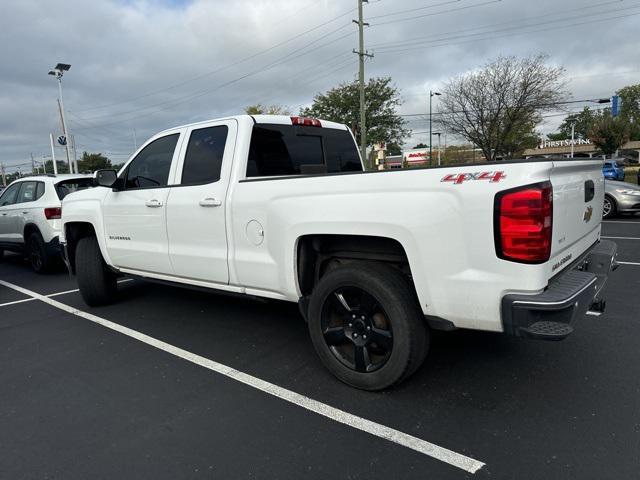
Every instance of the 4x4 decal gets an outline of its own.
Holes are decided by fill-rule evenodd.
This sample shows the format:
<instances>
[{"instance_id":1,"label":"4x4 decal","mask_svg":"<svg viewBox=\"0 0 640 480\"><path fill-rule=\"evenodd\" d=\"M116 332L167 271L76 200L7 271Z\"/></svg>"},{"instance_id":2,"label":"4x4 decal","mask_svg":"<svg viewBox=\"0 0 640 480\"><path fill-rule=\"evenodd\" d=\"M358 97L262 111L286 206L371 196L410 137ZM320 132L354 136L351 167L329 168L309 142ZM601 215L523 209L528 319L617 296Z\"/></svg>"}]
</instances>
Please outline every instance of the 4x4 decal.
<instances>
[{"instance_id":1,"label":"4x4 decal","mask_svg":"<svg viewBox=\"0 0 640 480\"><path fill-rule=\"evenodd\" d=\"M505 172L501 171L497 171L493 172L480 172L470 173L450 174L445 176L440 182L451 182L455 184L461 184L466 181L477 180L486 180L492 183L496 183L506 178Z\"/></svg>"}]
</instances>

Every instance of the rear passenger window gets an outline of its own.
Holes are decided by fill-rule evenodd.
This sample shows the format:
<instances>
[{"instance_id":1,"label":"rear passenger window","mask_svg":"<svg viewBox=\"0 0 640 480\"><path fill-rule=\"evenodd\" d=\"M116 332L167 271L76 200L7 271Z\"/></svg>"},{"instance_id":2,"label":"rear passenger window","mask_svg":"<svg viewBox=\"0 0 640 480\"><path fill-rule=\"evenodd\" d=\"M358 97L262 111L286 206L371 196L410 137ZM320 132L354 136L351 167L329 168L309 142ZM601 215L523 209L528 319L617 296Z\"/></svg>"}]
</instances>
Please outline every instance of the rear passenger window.
<instances>
[{"instance_id":1,"label":"rear passenger window","mask_svg":"<svg viewBox=\"0 0 640 480\"><path fill-rule=\"evenodd\" d=\"M181 182L184 185L206 184L217 182L220 178L221 170L228 130L228 126L216 126L195 130L191 133L185 157Z\"/></svg>"},{"instance_id":2,"label":"rear passenger window","mask_svg":"<svg viewBox=\"0 0 640 480\"><path fill-rule=\"evenodd\" d=\"M157 139L145 147L134 159L127 168L125 188L129 190L133 189L161 187L167 186L172 160L179 136L179 134L173 134Z\"/></svg>"},{"instance_id":3,"label":"rear passenger window","mask_svg":"<svg viewBox=\"0 0 640 480\"><path fill-rule=\"evenodd\" d=\"M351 135L345 130L314 127L262 124L254 126L252 135L246 176L251 177L300 175L307 173L335 173L351 171L362 171L357 148Z\"/></svg>"},{"instance_id":4,"label":"rear passenger window","mask_svg":"<svg viewBox=\"0 0 640 480\"><path fill-rule=\"evenodd\" d=\"M37 182L36 195L36 200L40 199L44 194L45 190L45 184L42 182Z\"/></svg>"},{"instance_id":5,"label":"rear passenger window","mask_svg":"<svg viewBox=\"0 0 640 480\"><path fill-rule=\"evenodd\" d=\"M37 182L23 182L23 186L19 194L18 199L16 203L26 203L31 202L36 200Z\"/></svg>"}]
</instances>

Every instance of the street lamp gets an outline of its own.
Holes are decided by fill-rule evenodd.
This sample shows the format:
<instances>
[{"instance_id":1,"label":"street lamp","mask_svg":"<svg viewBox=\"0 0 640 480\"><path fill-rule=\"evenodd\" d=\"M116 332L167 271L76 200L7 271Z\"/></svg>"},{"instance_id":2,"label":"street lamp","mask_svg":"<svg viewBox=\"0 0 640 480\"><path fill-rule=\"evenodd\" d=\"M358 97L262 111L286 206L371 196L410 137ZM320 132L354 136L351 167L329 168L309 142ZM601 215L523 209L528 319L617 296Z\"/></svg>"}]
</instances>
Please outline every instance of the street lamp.
<instances>
[{"instance_id":1,"label":"street lamp","mask_svg":"<svg viewBox=\"0 0 640 480\"><path fill-rule=\"evenodd\" d=\"M437 135L438 137L438 166L441 166L441 137L442 133L440 132L433 132L433 135Z\"/></svg>"},{"instance_id":2,"label":"street lamp","mask_svg":"<svg viewBox=\"0 0 640 480\"><path fill-rule=\"evenodd\" d=\"M429 153L429 163L431 166L432 162L432 108L432 100L434 96L440 96L441 94L442 93L434 92L430 90L429 95L429 130L430 134Z\"/></svg>"},{"instance_id":3,"label":"street lamp","mask_svg":"<svg viewBox=\"0 0 640 480\"><path fill-rule=\"evenodd\" d=\"M68 64L58 63L54 69L48 72L49 75L54 76L58 80L59 92L59 107L60 111L63 134L66 140L65 145L68 164L70 173L73 173L73 165L71 158L69 147L69 136L67 130L65 117L62 90L62 78L65 72L70 70L71 66ZM77 166L76 164L75 169L77 174Z\"/></svg>"}]
</instances>

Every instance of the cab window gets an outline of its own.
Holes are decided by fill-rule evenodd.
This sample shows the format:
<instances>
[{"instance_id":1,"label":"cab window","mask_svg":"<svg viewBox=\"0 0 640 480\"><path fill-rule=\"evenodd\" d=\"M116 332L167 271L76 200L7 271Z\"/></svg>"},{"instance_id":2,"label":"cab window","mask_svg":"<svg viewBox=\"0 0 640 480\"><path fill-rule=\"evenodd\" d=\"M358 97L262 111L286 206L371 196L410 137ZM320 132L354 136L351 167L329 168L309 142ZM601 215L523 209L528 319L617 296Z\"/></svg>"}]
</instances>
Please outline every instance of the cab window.
<instances>
[{"instance_id":1,"label":"cab window","mask_svg":"<svg viewBox=\"0 0 640 480\"><path fill-rule=\"evenodd\" d=\"M130 190L145 188L155 188L167 186L172 160L179 136L179 134L173 134L158 139L146 146L134 159L127 168L125 179L125 189Z\"/></svg>"},{"instance_id":2,"label":"cab window","mask_svg":"<svg viewBox=\"0 0 640 480\"><path fill-rule=\"evenodd\" d=\"M15 203L17 195L21 185L21 183L14 183L8 187L0 197L0 206L5 206L12 205Z\"/></svg>"},{"instance_id":3,"label":"cab window","mask_svg":"<svg viewBox=\"0 0 640 480\"><path fill-rule=\"evenodd\" d=\"M184 185L190 185L205 184L217 182L220 178L221 170L228 130L228 126L217 126L195 130L191 133L185 157L181 183Z\"/></svg>"}]
</instances>

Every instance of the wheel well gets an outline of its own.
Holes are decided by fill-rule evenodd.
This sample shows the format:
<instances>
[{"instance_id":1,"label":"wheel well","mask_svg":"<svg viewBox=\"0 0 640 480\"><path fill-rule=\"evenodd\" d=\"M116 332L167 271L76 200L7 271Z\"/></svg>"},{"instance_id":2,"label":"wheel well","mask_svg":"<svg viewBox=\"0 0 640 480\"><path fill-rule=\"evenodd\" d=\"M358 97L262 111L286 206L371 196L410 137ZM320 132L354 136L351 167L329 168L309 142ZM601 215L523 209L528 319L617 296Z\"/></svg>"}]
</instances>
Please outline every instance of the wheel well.
<instances>
[{"instance_id":1,"label":"wheel well","mask_svg":"<svg viewBox=\"0 0 640 480\"><path fill-rule=\"evenodd\" d=\"M413 285L407 254L401 244L396 240L384 237L353 235L309 235L299 238L297 249L297 265L298 283L303 297L309 296L317 282L328 272L342 265L358 262L382 262L400 270Z\"/></svg>"},{"instance_id":2,"label":"wheel well","mask_svg":"<svg viewBox=\"0 0 640 480\"><path fill-rule=\"evenodd\" d=\"M96 235L95 230L92 224L83 222L73 222L65 224L66 246L68 259L72 273L75 273L75 252L79 240L85 237L95 237Z\"/></svg>"},{"instance_id":3,"label":"wheel well","mask_svg":"<svg viewBox=\"0 0 640 480\"><path fill-rule=\"evenodd\" d=\"M23 238L24 238L25 245L26 245L28 241L31 234L40 232L38 228L35 224L30 223L30 224L25 225Z\"/></svg>"}]
</instances>

